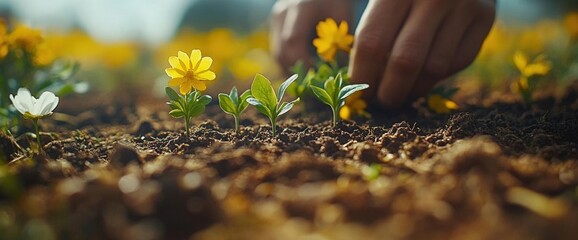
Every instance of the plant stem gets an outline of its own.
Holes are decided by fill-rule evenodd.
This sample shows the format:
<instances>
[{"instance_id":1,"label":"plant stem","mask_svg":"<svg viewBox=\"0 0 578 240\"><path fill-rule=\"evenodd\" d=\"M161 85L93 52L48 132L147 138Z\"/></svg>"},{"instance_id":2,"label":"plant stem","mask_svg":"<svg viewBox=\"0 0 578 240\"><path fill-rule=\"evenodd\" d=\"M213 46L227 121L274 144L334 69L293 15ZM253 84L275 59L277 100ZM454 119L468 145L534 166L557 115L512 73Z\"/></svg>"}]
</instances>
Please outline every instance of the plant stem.
<instances>
[{"instance_id":1,"label":"plant stem","mask_svg":"<svg viewBox=\"0 0 578 240\"><path fill-rule=\"evenodd\" d=\"M336 109L332 108L333 117L333 121L332 123L333 127L335 127L340 118L339 117L338 111Z\"/></svg>"},{"instance_id":2,"label":"plant stem","mask_svg":"<svg viewBox=\"0 0 578 240\"><path fill-rule=\"evenodd\" d=\"M238 133L239 131L239 117L235 115L234 114L235 128L235 132Z\"/></svg>"},{"instance_id":3,"label":"plant stem","mask_svg":"<svg viewBox=\"0 0 578 240\"><path fill-rule=\"evenodd\" d=\"M39 129L38 119L34 119L33 121L35 126L35 130L36 138L37 142L38 154L40 154L42 149L41 144L40 138Z\"/></svg>"},{"instance_id":4,"label":"plant stem","mask_svg":"<svg viewBox=\"0 0 578 240\"><path fill-rule=\"evenodd\" d=\"M186 133L187 137L190 137L190 129L189 131L190 125L190 118L187 116L185 116L185 123Z\"/></svg>"},{"instance_id":5,"label":"plant stem","mask_svg":"<svg viewBox=\"0 0 578 240\"><path fill-rule=\"evenodd\" d=\"M272 134L274 138L276 135L276 120L275 118L271 118Z\"/></svg>"}]
</instances>

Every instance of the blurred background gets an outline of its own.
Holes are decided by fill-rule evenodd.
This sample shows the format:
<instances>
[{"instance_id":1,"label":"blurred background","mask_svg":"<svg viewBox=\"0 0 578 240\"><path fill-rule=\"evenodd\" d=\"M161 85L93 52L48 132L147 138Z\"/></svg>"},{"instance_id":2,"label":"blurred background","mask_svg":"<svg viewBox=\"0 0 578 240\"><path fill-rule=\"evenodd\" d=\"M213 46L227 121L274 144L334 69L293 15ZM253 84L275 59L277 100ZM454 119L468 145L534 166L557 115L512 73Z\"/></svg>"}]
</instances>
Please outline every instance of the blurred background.
<instances>
[{"instance_id":1,"label":"blurred background","mask_svg":"<svg viewBox=\"0 0 578 240\"><path fill-rule=\"evenodd\" d=\"M280 70L269 54L268 29L268 18L275 0L54 0L0 0L0 13L9 25L23 24L41 31L46 52L45 65L57 58L79 62L81 67L76 77L89 83L91 91L107 91L129 86L139 89L147 88L162 93L168 77L163 73L168 64L167 58L181 50L187 52L196 48L201 49L204 55L214 58L213 69L218 75L219 83L229 89L233 85L247 85L257 71L274 79L281 79ZM578 37L578 2L565 0L498 0L498 19L475 64L455 78L460 83L473 91L484 89L508 89L511 79L515 78L517 71L512 61L513 52L522 51L531 57L544 53L553 65L553 70L543 81L548 85L564 86L578 77L578 70L576 44Z\"/></svg>"}]
</instances>

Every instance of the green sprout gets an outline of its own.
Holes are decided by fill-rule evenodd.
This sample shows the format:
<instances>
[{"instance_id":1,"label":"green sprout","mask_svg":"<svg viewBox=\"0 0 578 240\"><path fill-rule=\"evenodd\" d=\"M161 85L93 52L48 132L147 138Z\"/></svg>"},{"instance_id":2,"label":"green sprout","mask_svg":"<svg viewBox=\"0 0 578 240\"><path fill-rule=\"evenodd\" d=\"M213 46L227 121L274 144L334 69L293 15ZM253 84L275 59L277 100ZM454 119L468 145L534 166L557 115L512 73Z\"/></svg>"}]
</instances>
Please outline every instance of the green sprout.
<instances>
[{"instance_id":1,"label":"green sprout","mask_svg":"<svg viewBox=\"0 0 578 240\"><path fill-rule=\"evenodd\" d=\"M324 103L330 106L333 112L333 125L334 127L339 119L339 112L341 108L344 104L347 97L356 92L365 89L370 86L366 84L352 84L348 85L344 83L341 73L340 73L335 77L331 77L324 83L323 88L316 86L312 85L310 86L312 90L316 97Z\"/></svg>"},{"instance_id":2,"label":"green sprout","mask_svg":"<svg viewBox=\"0 0 578 240\"><path fill-rule=\"evenodd\" d=\"M247 100L248 103L256 107L258 111L265 115L270 119L272 127L272 133L274 137L276 134L276 121L279 116L289 111L299 100L298 98L290 102L282 102L283 96L289 85L297 79L298 75L294 74L282 83L276 94L269 80L262 75L256 74L251 86L251 96Z\"/></svg>"},{"instance_id":3,"label":"green sprout","mask_svg":"<svg viewBox=\"0 0 578 240\"><path fill-rule=\"evenodd\" d=\"M291 69L291 72L298 75L298 77L295 81L295 84L290 85L287 90L289 94L296 97L303 98L308 89L310 84L312 80L316 75L314 70L310 69L306 71L303 61L299 60Z\"/></svg>"},{"instance_id":4,"label":"green sprout","mask_svg":"<svg viewBox=\"0 0 578 240\"><path fill-rule=\"evenodd\" d=\"M191 118L201 115L205 111L206 105L208 105L212 100L211 96L207 95L202 95L202 93L196 90L195 90L184 95L179 95L176 91L169 87L165 88L166 93L170 100L166 103L170 106L171 110L169 113L172 117L177 118L184 118L186 131L187 136L190 136L190 122Z\"/></svg>"},{"instance_id":5,"label":"green sprout","mask_svg":"<svg viewBox=\"0 0 578 240\"><path fill-rule=\"evenodd\" d=\"M235 123L235 131L238 132L239 130L239 124L240 114L247 108L249 104L246 100L251 96L250 90L247 90L239 96L236 87L233 87L228 95L224 93L220 93L218 96L219 101L219 105L224 112L228 114L233 115Z\"/></svg>"}]
</instances>

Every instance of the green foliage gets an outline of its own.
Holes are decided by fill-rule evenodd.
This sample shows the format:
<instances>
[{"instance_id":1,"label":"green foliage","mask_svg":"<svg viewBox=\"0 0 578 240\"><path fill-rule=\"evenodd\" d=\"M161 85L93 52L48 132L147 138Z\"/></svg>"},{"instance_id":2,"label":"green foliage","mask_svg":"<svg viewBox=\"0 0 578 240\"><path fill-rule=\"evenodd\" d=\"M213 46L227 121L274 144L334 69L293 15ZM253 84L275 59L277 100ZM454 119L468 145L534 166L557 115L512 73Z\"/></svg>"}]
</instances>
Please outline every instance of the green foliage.
<instances>
[{"instance_id":1,"label":"green foliage","mask_svg":"<svg viewBox=\"0 0 578 240\"><path fill-rule=\"evenodd\" d=\"M246 100L251 96L250 90L247 90L239 96L236 87L233 87L228 95L224 93L220 93L218 96L220 108L226 113L234 116L235 124L235 131L238 132L239 130L239 124L240 114L247 108L249 104Z\"/></svg>"},{"instance_id":2,"label":"green foliage","mask_svg":"<svg viewBox=\"0 0 578 240\"><path fill-rule=\"evenodd\" d=\"M352 84L348 85L343 81L342 74L338 73L336 77L331 77L324 83L322 87L311 85L311 89L317 98L324 103L330 106L333 112L333 125L335 126L339 118L339 111L344 104L347 97L356 92L365 89L370 86L366 84Z\"/></svg>"},{"instance_id":3,"label":"green foliage","mask_svg":"<svg viewBox=\"0 0 578 240\"><path fill-rule=\"evenodd\" d=\"M283 96L288 87L297 79L298 75L295 74L282 83L276 94L273 88L270 81L265 77L257 73L251 85L251 96L247 100L248 103L256 107L258 111L265 115L270 119L272 127L272 133L274 137L276 134L276 121L279 116L289 111L299 100L298 98L290 102L282 102Z\"/></svg>"},{"instance_id":4,"label":"green foliage","mask_svg":"<svg viewBox=\"0 0 578 240\"><path fill-rule=\"evenodd\" d=\"M459 88L455 87L447 87L443 85L439 85L431 90L429 94L430 95L439 95L443 97L443 98L450 99L459 91Z\"/></svg>"},{"instance_id":5,"label":"green foliage","mask_svg":"<svg viewBox=\"0 0 578 240\"><path fill-rule=\"evenodd\" d=\"M310 85L322 86L325 82L327 80L333 76L336 76L337 74L341 74L346 82L348 81L347 76L347 67L339 68L334 62L333 66L326 63L322 63L318 64L317 70L311 68L307 71L302 61L298 61L295 66L291 67L291 72L300 76L295 80L295 84L292 85L287 89L288 93L294 96L302 98L303 97L310 93Z\"/></svg>"},{"instance_id":6,"label":"green foliage","mask_svg":"<svg viewBox=\"0 0 578 240\"><path fill-rule=\"evenodd\" d=\"M369 166L364 166L362 169L362 173L364 178L369 181L372 181L376 179L380 176L382 168L380 164L378 164L374 163Z\"/></svg>"},{"instance_id":7,"label":"green foliage","mask_svg":"<svg viewBox=\"0 0 578 240\"><path fill-rule=\"evenodd\" d=\"M13 126L18 124L18 118L15 109L11 108L10 94L16 94L19 88L26 88L30 90L32 95L36 96L45 91L49 91L53 92L58 96L65 96L72 93L82 93L87 91L88 87L87 83L80 81L74 77L81 66L75 62L64 63L58 61L49 66L37 66L33 64L29 54L16 55L11 53L5 59L0 62L0 116L3 118L0 121L0 128L4 130L10 129Z\"/></svg>"},{"instance_id":8,"label":"green foliage","mask_svg":"<svg viewBox=\"0 0 578 240\"><path fill-rule=\"evenodd\" d=\"M184 118L187 136L190 136L189 126L191 118L196 117L200 115L205 112L206 107L212 100L211 96L207 95L202 95L202 93L195 90L191 92L184 95L179 95L176 91L169 87L165 87L165 91L170 100L166 103L170 106L171 110L169 113L172 117L177 118Z\"/></svg>"}]
</instances>

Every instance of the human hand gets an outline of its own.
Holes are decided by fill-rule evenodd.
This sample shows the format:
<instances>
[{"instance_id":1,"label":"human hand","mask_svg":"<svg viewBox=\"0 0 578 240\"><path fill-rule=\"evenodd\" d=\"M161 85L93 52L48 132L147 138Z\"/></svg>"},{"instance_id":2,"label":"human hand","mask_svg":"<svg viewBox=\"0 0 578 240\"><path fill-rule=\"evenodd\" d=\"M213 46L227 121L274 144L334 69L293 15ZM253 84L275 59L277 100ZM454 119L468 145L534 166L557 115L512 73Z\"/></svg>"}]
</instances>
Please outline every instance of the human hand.
<instances>
[{"instance_id":1,"label":"human hand","mask_svg":"<svg viewBox=\"0 0 578 240\"><path fill-rule=\"evenodd\" d=\"M315 27L319 21L329 17L334 19L339 23L342 19L351 23L353 0L278 0L273 8L271 23L271 36L272 52L284 70L287 70L295 64L298 60L302 60L307 67L314 65L313 56L309 50L312 46L312 41L315 36Z\"/></svg>"},{"instance_id":2,"label":"human hand","mask_svg":"<svg viewBox=\"0 0 578 240\"><path fill-rule=\"evenodd\" d=\"M389 109L398 107L413 98L425 95L436 83L470 65L475 58L494 21L495 13L495 0L371 0L363 14L355 34L355 40L350 61L349 73L353 82L358 83L367 83L372 87L364 92L367 98L376 98L383 107Z\"/></svg>"}]
</instances>

